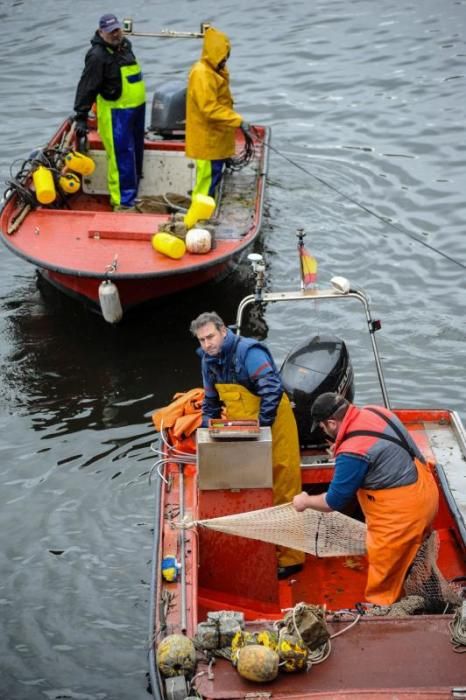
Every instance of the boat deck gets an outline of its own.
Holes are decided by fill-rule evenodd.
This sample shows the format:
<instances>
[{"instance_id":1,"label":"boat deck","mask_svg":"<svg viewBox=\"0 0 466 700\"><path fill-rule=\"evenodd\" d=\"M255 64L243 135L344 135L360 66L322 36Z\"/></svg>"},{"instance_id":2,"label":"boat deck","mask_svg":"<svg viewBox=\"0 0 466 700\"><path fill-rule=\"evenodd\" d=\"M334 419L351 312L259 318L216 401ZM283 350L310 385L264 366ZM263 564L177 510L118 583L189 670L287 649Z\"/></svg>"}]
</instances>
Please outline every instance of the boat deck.
<instances>
[{"instance_id":1,"label":"boat deck","mask_svg":"<svg viewBox=\"0 0 466 700\"><path fill-rule=\"evenodd\" d=\"M63 203L37 207L26 212L24 205L17 206L14 198L8 202L2 213L1 224L4 242L8 248L50 275L56 272L55 279L59 281L58 275L102 279L111 267L113 280L124 280L189 277L206 268L205 278L210 279L251 243L260 229L267 162L265 140L269 136L264 128L258 127L259 138L255 145L255 157L242 171L225 174L219 206L209 224L213 232L214 243L211 252L201 255L185 254L180 260L174 260L154 250L150 242L159 226L170 218L168 214L112 211L108 196L106 178L106 156L98 133L94 130L89 133L89 153L96 165L93 175L82 177L82 190L66 197ZM189 198L193 186L194 170L193 162L184 156L184 141L155 139L148 136L145 141L144 175L139 194L143 197L160 197L172 193ZM8 234L16 217L22 218L22 211L27 213L17 228ZM241 150L243 144L242 135L237 134L237 151ZM180 281L180 288L189 284Z\"/></svg>"},{"instance_id":2,"label":"boat deck","mask_svg":"<svg viewBox=\"0 0 466 700\"><path fill-rule=\"evenodd\" d=\"M436 615L395 619L364 618L350 629L331 640L331 654L323 663L313 665L308 672L294 673L280 673L278 679L266 684L258 684L243 679L228 661L218 658L210 673L206 662L200 661L197 667L196 691L204 698L226 699L256 697L260 688L260 698L313 699L326 698L375 700L381 698L396 700L403 698L422 700L437 700L464 696L459 691L466 692L466 680L464 655L454 652L450 639L449 625L452 617ZM339 633L350 624L348 620L328 623L330 634Z\"/></svg>"},{"instance_id":3,"label":"boat deck","mask_svg":"<svg viewBox=\"0 0 466 700\"><path fill-rule=\"evenodd\" d=\"M218 659L212 668L201 658L196 669L195 689L204 698L218 699L251 697L298 698L397 698L435 699L455 697L453 688L466 693L465 655L455 652L451 636L452 614L422 614L400 618L376 616L367 610L355 624L331 641L332 650L329 657L306 673L288 674L281 672L276 680L267 684L257 684L244 680L227 660ZM276 555L274 545L201 528L196 534L186 530L186 634L194 636L198 623L206 618L208 611L233 610L244 612L247 630L271 629L274 621L283 618L284 611L302 603L325 605L330 634L338 633L349 625L364 599L367 565L366 556L322 557L306 556L304 570L282 582L276 579ZM419 410L396 411L426 455L438 461L435 475L440 487L441 502L433 528L438 532L440 547L437 563L446 580L464 580L466 569L464 538L464 463L466 443L460 422L452 411ZM171 489L164 491L163 532L160 557L176 552L177 536L171 525L172 518L179 516L180 497L188 519L201 519L267 507L272 501L271 489L198 490L195 466L186 467L181 497L179 466L173 462L165 473ZM333 467L323 451L307 450L302 459L303 488L323 491L332 476ZM183 617L183 606L179 582L169 583L158 580L163 596L171 601L162 624L166 634L178 631ZM338 614L340 610L353 611Z\"/></svg>"}]
</instances>

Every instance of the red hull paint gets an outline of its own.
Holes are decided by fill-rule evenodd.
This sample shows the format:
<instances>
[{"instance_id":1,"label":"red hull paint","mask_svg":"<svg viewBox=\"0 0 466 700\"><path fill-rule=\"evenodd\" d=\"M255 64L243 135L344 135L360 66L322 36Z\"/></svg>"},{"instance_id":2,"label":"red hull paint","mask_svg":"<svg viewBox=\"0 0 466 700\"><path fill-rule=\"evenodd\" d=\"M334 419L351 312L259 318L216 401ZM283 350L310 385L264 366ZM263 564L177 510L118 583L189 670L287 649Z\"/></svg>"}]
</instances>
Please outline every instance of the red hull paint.
<instances>
[{"instance_id":1,"label":"red hull paint","mask_svg":"<svg viewBox=\"0 0 466 700\"><path fill-rule=\"evenodd\" d=\"M121 279L115 280L119 293L122 309L129 309L149 301L158 299L200 285L217 278L227 273L233 263L221 263L205 269L183 275L162 277L135 279ZM99 306L99 298L98 291L102 278L79 277L42 269L41 274L47 281L67 295L78 298L88 303Z\"/></svg>"}]
</instances>

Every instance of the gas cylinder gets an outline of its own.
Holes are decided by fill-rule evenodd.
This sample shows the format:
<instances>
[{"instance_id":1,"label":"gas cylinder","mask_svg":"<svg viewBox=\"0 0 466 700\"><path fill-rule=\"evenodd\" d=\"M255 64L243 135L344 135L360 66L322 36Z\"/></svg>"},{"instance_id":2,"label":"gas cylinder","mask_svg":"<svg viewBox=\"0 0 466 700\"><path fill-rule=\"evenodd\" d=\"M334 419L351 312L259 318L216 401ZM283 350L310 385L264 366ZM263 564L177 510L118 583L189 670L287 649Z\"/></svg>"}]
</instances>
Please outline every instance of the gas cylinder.
<instances>
[{"instance_id":1,"label":"gas cylinder","mask_svg":"<svg viewBox=\"0 0 466 700\"><path fill-rule=\"evenodd\" d=\"M75 174L70 172L60 176L59 181L59 185L62 191L66 193L71 193L79 191L81 185L79 177Z\"/></svg>"},{"instance_id":2,"label":"gas cylinder","mask_svg":"<svg viewBox=\"0 0 466 700\"><path fill-rule=\"evenodd\" d=\"M120 321L123 315L123 311L120 300L118 289L114 283L110 280L105 280L100 283L98 292L102 314L105 320L110 323L116 323Z\"/></svg>"},{"instance_id":3,"label":"gas cylinder","mask_svg":"<svg viewBox=\"0 0 466 700\"><path fill-rule=\"evenodd\" d=\"M65 156L65 165L67 170L71 170L85 176L91 176L95 169L95 163L90 157L76 151L72 151Z\"/></svg>"},{"instance_id":4,"label":"gas cylinder","mask_svg":"<svg viewBox=\"0 0 466 700\"><path fill-rule=\"evenodd\" d=\"M162 254L174 259L180 259L186 251L186 246L183 240L167 232L159 232L152 237L152 244L155 250Z\"/></svg>"},{"instance_id":5,"label":"gas cylinder","mask_svg":"<svg viewBox=\"0 0 466 700\"><path fill-rule=\"evenodd\" d=\"M192 197L192 202L184 218L184 222L187 229L194 227L197 221L209 219L213 213L216 205L214 198L206 195L197 194Z\"/></svg>"},{"instance_id":6,"label":"gas cylinder","mask_svg":"<svg viewBox=\"0 0 466 700\"><path fill-rule=\"evenodd\" d=\"M32 175L37 200L42 204L50 204L56 199L56 192L52 173L49 169L41 165L39 165Z\"/></svg>"}]
</instances>

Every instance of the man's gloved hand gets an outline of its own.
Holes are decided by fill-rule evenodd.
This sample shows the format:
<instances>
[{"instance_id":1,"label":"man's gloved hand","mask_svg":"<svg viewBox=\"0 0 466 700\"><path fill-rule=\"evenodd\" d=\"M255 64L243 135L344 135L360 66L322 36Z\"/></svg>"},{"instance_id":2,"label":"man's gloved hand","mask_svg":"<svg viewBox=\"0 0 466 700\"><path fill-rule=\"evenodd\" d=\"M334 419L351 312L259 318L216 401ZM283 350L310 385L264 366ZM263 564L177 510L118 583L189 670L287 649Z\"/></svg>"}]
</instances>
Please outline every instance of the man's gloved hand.
<instances>
[{"instance_id":1,"label":"man's gloved hand","mask_svg":"<svg viewBox=\"0 0 466 700\"><path fill-rule=\"evenodd\" d=\"M248 123L243 121L240 126L240 128L244 135L252 140L254 137L253 131L253 127Z\"/></svg>"},{"instance_id":2,"label":"man's gloved hand","mask_svg":"<svg viewBox=\"0 0 466 700\"><path fill-rule=\"evenodd\" d=\"M87 118L82 116L76 115L74 119L75 125L75 132L78 138L81 138L86 136L88 132Z\"/></svg>"}]
</instances>

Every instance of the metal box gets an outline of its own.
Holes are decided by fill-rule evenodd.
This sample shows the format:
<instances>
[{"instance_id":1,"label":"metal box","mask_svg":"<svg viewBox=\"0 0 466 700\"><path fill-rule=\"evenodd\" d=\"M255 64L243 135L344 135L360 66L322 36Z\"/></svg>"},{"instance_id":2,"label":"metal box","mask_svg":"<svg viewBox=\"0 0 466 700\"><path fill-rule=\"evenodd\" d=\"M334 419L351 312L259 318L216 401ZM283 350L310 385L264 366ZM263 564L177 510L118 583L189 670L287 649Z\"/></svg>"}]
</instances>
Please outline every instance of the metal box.
<instances>
[{"instance_id":1,"label":"metal box","mask_svg":"<svg viewBox=\"0 0 466 700\"><path fill-rule=\"evenodd\" d=\"M272 488L272 439L270 427L260 428L260 434L258 439L250 440L235 440L215 439L210 437L208 429L202 428L197 429L197 459L199 483L199 489L206 490L260 488Z\"/></svg>"}]
</instances>

